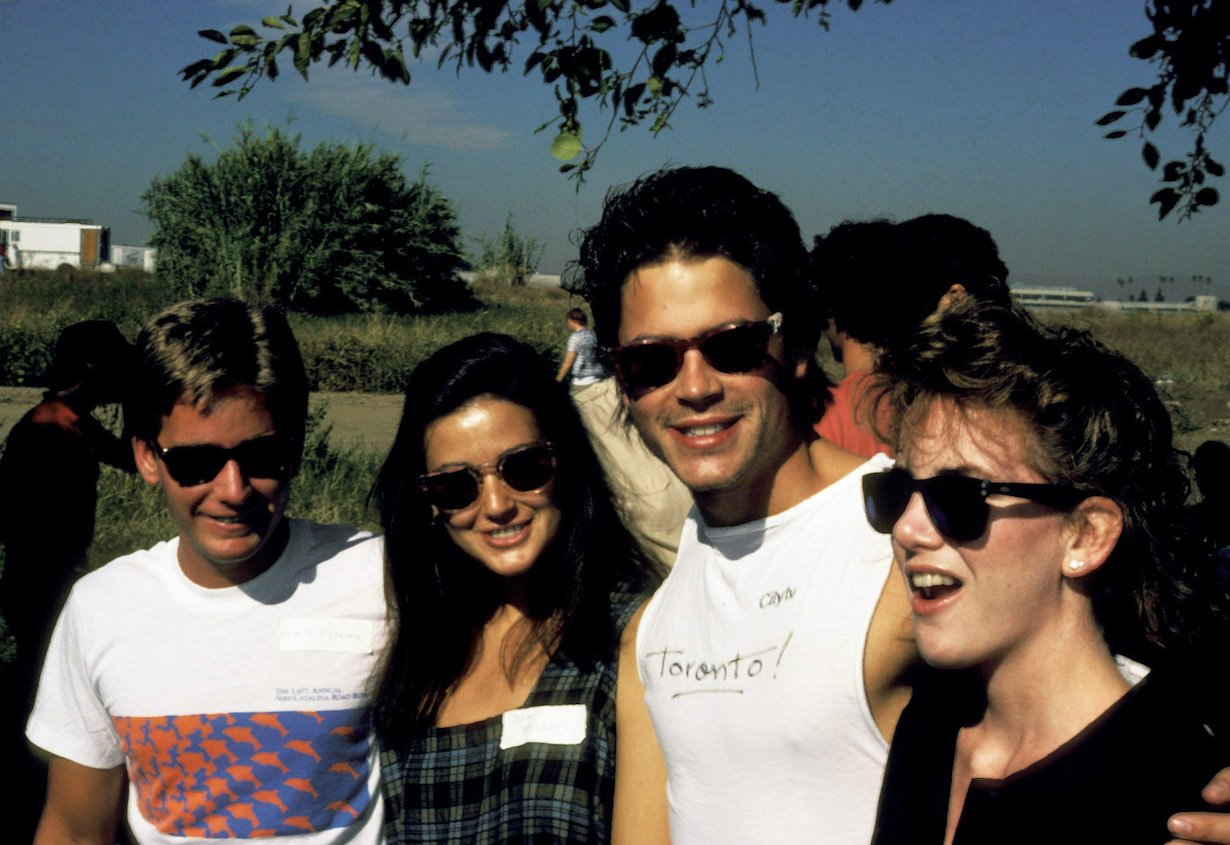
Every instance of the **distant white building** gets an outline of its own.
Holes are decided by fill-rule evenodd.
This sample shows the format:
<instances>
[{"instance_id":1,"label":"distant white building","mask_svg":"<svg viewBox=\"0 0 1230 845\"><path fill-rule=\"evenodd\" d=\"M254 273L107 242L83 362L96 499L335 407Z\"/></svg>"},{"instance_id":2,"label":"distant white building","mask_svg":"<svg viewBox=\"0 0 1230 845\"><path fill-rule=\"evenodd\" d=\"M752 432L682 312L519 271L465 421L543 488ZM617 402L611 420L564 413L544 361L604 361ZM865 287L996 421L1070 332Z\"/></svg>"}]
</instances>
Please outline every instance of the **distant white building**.
<instances>
[{"instance_id":1,"label":"distant white building","mask_svg":"<svg viewBox=\"0 0 1230 845\"><path fill-rule=\"evenodd\" d=\"M1166 302L1101 300L1091 291L1060 287L1033 286L1011 288L1012 297L1021 305L1032 310L1075 310L1089 308L1118 312L1149 312L1153 313L1202 311L1216 311L1218 306L1217 296L1199 295L1186 302Z\"/></svg>"},{"instance_id":2,"label":"distant white building","mask_svg":"<svg viewBox=\"0 0 1230 845\"><path fill-rule=\"evenodd\" d=\"M153 274L155 267L157 250L153 247L120 245L112 244L110 251L110 262L117 268L127 268L140 269Z\"/></svg>"},{"instance_id":3,"label":"distant white building","mask_svg":"<svg viewBox=\"0 0 1230 845\"><path fill-rule=\"evenodd\" d=\"M64 263L74 267L95 268L110 257L109 229L86 220L72 220L18 217L16 205L0 203L0 244L14 244L20 252L21 267L27 269L54 269Z\"/></svg>"},{"instance_id":4,"label":"distant white building","mask_svg":"<svg viewBox=\"0 0 1230 845\"><path fill-rule=\"evenodd\" d=\"M1011 294L1018 303L1029 309L1079 309L1091 307L1099 301L1096 295L1091 291L1060 287L1033 286L1035 287L1016 287L1011 289Z\"/></svg>"},{"instance_id":5,"label":"distant white building","mask_svg":"<svg viewBox=\"0 0 1230 845\"><path fill-rule=\"evenodd\" d=\"M1110 301L1099 303L1100 307L1107 310L1126 312L1145 312L1156 313L1202 311L1216 311L1218 307L1218 300L1216 296L1210 295L1198 295L1185 302L1153 301Z\"/></svg>"}]
</instances>

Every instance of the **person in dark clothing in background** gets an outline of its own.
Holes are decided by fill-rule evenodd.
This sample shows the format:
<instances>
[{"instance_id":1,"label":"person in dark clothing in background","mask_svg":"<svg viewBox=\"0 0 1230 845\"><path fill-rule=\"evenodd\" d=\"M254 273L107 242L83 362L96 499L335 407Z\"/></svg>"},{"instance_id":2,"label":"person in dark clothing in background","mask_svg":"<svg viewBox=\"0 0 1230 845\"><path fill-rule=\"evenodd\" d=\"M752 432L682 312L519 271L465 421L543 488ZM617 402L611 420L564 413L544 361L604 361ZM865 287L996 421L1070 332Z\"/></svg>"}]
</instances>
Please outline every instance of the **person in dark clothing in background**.
<instances>
[{"instance_id":1,"label":"person in dark clothing in background","mask_svg":"<svg viewBox=\"0 0 1230 845\"><path fill-rule=\"evenodd\" d=\"M91 415L98 406L119 402L132 366L131 347L112 322L93 320L70 325L58 338L52 362L46 374L47 390L41 401L13 426L0 459L0 542L6 551L0 583L0 610L18 649L13 663L2 667L1 749L8 764L19 770L10 782L30 800L13 800L9 810L29 814L16 819L22 842L32 838L42 800L45 767L27 750L23 732L50 632L73 582L84 570L87 550L93 538L100 462L135 473L132 450L126 439L115 436Z\"/></svg>"},{"instance_id":2,"label":"person in dark clothing in background","mask_svg":"<svg viewBox=\"0 0 1230 845\"><path fill-rule=\"evenodd\" d=\"M1223 582L1230 583L1230 444L1217 440L1207 440L1197 447L1191 459L1191 465L1202 500L1189 508L1197 529L1207 538L1218 576Z\"/></svg>"}]
</instances>

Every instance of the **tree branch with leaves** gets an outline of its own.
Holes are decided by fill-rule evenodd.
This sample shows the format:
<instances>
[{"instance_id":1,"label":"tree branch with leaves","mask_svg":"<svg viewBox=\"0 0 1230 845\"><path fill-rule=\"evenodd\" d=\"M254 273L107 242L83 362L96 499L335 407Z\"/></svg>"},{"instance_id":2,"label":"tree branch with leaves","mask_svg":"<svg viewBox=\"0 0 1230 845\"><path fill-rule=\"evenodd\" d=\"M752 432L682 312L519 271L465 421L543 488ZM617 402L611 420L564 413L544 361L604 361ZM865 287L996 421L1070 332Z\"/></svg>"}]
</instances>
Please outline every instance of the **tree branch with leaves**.
<instances>
[{"instance_id":1,"label":"tree branch with leaves","mask_svg":"<svg viewBox=\"0 0 1230 845\"><path fill-rule=\"evenodd\" d=\"M691 97L701 109L713 103L705 70L709 63L721 61L728 41L744 31L752 50L752 26L765 22L765 10L749 0L684 5L661 0L635 10L629 0L329 0L296 18L290 6L284 15L265 17L260 23L263 33L248 25L235 26L229 34L205 29L198 34L222 47L216 54L187 65L179 73L194 88L208 81L220 96L246 96L261 79L277 79L280 60L286 55L304 80L315 63L342 64L354 70L365 67L382 79L409 85L412 80L407 58L420 59L425 51L438 50L437 66L476 67L487 73L518 68L526 75L536 72L554 93L558 112L537 130L555 129L550 151L561 163L560 170L582 181L613 131L645 124L654 135L666 128L680 103ZM815 16L822 30L830 27L829 5L842 0L772 0L798 17ZM588 137L583 132L581 110L588 102L609 113L602 131ZM849 9L858 10L865 0L843 0Z\"/></svg>"},{"instance_id":2,"label":"tree branch with leaves","mask_svg":"<svg viewBox=\"0 0 1230 845\"><path fill-rule=\"evenodd\" d=\"M1155 65L1159 71L1153 86L1127 88L1116 101L1117 108L1102 116L1096 123L1101 126L1121 125L1125 119L1138 121L1135 127L1114 129L1104 136L1111 139L1134 135L1142 140L1142 158L1149 169L1157 171L1162 155L1149 137L1157 131L1167 110L1172 110L1181 127L1195 133L1191 150L1182 157L1168 161L1161 168L1163 186L1152 195L1149 202L1158 206L1159 220L1177 209L1180 221L1219 201L1218 190L1205 184L1206 177L1222 177L1226 169L1209 154L1206 143L1211 127L1230 102L1230 3L1225 0L1151 0L1144 9L1154 31L1131 46L1130 55Z\"/></svg>"}]
</instances>

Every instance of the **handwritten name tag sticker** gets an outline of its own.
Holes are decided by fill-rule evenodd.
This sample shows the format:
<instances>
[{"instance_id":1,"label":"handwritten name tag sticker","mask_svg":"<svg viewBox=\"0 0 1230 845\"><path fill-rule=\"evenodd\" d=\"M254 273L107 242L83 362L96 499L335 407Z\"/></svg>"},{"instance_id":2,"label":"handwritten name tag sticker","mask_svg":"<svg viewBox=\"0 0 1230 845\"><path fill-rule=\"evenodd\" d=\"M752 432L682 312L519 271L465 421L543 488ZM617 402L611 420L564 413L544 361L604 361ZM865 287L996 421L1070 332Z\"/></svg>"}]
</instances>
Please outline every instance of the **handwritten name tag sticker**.
<instances>
[{"instance_id":1,"label":"handwritten name tag sticker","mask_svg":"<svg viewBox=\"0 0 1230 845\"><path fill-rule=\"evenodd\" d=\"M287 617L279 620L277 649L283 652L316 651L357 654L369 654L373 652L375 636L375 623L369 620L331 617Z\"/></svg>"},{"instance_id":2,"label":"handwritten name tag sticker","mask_svg":"<svg viewBox=\"0 0 1230 845\"><path fill-rule=\"evenodd\" d=\"M564 745L578 745L586 738L586 706L582 704L554 705L523 708L506 712L502 717L502 734L500 744L502 750L518 747L531 742Z\"/></svg>"}]
</instances>

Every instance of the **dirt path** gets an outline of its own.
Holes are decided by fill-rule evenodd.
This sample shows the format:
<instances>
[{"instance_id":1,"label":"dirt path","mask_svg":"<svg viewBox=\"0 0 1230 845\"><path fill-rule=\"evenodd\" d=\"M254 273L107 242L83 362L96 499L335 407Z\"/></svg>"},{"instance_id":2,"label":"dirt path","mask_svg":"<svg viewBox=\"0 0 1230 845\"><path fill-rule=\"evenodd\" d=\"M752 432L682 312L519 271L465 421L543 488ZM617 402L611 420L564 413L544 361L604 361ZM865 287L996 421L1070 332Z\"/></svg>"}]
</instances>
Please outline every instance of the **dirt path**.
<instances>
[{"instance_id":1,"label":"dirt path","mask_svg":"<svg viewBox=\"0 0 1230 845\"><path fill-rule=\"evenodd\" d=\"M399 395L353 393L317 393L311 395L310 404L314 408L323 403L326 407L326 422L332 426L332 441L343 446L359 446L383 453L387 451L393 440L402 409L403 397ZM0 443L7 435L8 431L41 397L42 389L28 388L0 387Z\"/></svg>"}]
</instances>

